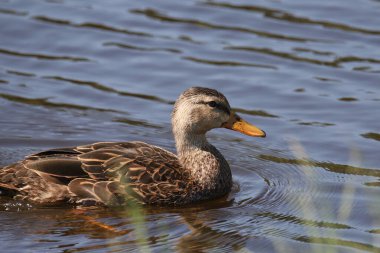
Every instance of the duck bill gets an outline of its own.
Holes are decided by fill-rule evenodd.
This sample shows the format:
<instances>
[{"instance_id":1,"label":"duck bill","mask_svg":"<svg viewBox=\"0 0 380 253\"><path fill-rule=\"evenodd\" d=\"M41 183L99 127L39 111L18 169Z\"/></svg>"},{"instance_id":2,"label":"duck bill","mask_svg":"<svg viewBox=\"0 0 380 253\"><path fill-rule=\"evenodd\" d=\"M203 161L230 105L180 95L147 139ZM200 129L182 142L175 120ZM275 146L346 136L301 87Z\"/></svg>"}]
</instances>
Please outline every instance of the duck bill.
<instances>
[{"instance_id":1,"label":"duck bill","mask_svg":"<svg viewBox=\"0 0 380 253\"><path fill-rule=\"evenodd\" d=\"M236 131L244 134L249 136L258 137L265 137L266 133L262 130L255 126L249 123L244 120L239 116L237 114L233 113L227 122L222 125L222 127Z\"/></svg>"}]
</instances>

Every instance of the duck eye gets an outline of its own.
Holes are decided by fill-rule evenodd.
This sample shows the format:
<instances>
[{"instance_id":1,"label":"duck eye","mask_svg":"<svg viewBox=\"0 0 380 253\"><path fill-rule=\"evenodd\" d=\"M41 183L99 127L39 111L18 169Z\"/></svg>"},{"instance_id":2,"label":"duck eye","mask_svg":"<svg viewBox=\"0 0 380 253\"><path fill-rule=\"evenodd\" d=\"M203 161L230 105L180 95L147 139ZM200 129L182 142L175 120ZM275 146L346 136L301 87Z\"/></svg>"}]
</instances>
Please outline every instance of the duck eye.
<instances>
[{"instance_id":1,"label":"duck eye","mask_svg":"<svg viewBox=\"0 0 380 253\"><path fill-rule=\"evenodd\" d=\"M211 107L216 107L217 105L218 104L214 101L210 101L212 102L208 102L208 105Z\"/></svg>"}]
</instances>

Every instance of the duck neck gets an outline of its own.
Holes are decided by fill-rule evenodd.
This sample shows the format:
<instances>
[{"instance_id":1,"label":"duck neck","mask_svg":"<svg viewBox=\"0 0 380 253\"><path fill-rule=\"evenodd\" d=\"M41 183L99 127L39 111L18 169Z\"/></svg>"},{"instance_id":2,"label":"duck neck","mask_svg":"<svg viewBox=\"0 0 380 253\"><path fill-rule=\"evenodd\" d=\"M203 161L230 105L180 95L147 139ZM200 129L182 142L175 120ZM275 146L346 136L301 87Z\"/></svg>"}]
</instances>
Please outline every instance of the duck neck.
<instances>
[{"instance_id":1,"label":"duck neck","mask_svg":"<svg viewBox=\"0 0 380 253\"><path fill-rule=\"evenodd\" d=\"M175 135L176 147L179 158L184 157L182 156L187 155L190 153L200 150L207 150L211 145L207 140L205 134L181 134L179 135Z\"/></svg>"},{"instance_id":2,"label":"duck neck","mask_svg":"<svg viewBox=\"0 0 380 253\"><path fill-rule=\"evenodd\" d=\"M215 190L221 193L221 189L226 192L230 190L232 183L231 171L227 162L219 151L207 141L205 134L195 134L177 133L174 131L178 156L181 164L190 174L190 178L202 190L206 189Z\"/></svg>"}]
</instances>

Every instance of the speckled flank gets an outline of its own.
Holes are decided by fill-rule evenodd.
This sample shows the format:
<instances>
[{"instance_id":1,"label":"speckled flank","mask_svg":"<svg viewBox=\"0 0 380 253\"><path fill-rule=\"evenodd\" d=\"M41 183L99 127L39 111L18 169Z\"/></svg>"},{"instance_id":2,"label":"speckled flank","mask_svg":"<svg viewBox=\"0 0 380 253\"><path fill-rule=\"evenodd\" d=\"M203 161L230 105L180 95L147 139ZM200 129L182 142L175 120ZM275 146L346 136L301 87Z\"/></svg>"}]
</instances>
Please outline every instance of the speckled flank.
<instances>
[{"instance_id":1,"label":"speckled flank","mask_svg":"<svg viewBox=\"0 0 380 253\"><path fill-rule=\"evenodd\" d=\"M141 142L103 142L70 148L54 149L31 155L24 160L4 168L0 172L0 187L15 198L42 204L61 202L65 201L80 204L93 204L120 205L130 201L156 205L180 205L220 197L226 194L230 191L232 184L231 172L228 164L219 151L206 140L205 133L209 130L219 127L228 119L229 115L215 107L198 101L216 101L229 109L229 104L224 96L215 90L197 87L186 90L176 103L173 113L173 130L178 152L177 156L161 148Z\"/></svg>"}]
</instances>

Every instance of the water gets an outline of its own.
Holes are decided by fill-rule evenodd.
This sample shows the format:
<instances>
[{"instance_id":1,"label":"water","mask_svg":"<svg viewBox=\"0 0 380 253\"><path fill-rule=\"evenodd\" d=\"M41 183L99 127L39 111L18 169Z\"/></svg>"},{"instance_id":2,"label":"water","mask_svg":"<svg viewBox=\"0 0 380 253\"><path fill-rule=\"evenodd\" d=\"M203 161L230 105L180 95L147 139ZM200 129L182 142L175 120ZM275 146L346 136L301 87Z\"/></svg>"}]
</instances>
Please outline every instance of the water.
<instances>
[{"instance_id":1,"label":"water","mask_svg":"<svg viewBox=\"0 0 380 253\"><path fill-rule=\"evenodd\" d=\"M174 151L170 122L172 103L183 90L194 85L216 88L224 93L241 116L268 132L266 139L256 139L226 130L215 130L208 134L210 141L219 148L231 165L236 188L227 198L180 209L145 208L141 209L76 209L69 206L39 208L2 198L0 218L1 229L0 240L7 252L232 252L380 252L380 169L379 165L380 137L380 2L375 0L323 1L315 2L295 0L270 1L134 1L2 0L0 6L0 165L12 163L33 152L55 147L71 146L99 141L142 140Z\"/></svg>"}]
</instances>

